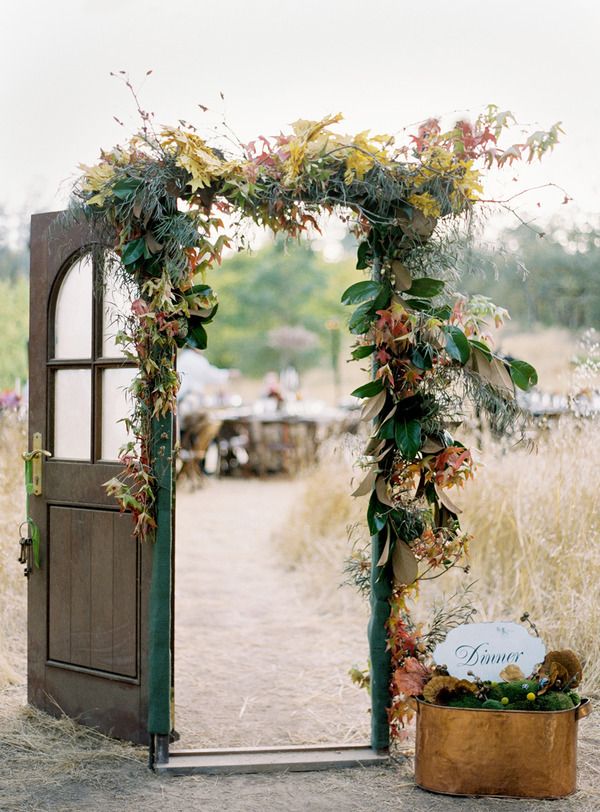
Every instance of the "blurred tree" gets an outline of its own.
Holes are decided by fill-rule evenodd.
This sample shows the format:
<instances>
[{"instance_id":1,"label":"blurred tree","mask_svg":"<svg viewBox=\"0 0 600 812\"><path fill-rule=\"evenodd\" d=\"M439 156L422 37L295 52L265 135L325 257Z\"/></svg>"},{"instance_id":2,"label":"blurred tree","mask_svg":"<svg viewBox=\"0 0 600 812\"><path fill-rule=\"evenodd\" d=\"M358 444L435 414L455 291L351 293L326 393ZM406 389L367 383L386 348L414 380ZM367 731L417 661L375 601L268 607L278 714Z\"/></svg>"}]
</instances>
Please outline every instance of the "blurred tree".
<instances>
[{"instance_id":1,"label":"blurred tree","mask_svg":"<svg viewBox=\"0 0 600 812\"><path fill-rule=\"evenodd\" d=\"M283 325L269 330L267 338L268 346L279 352L279 369L291 365L297 368L302 365L303 356L319 346L319 339L317 335L300 325L293 326Z\"/></svg>"},{"instance_id":2,"label":"blurred tree","mask_svg":"<svg viewBox=\"0 0 600 812\"><path fill-rule=\"evenodd\" d=\"M556 325L575 330L587 327L597 327L600 323L600 223L587 223L579 227L565 226L555 221L551 223L544 237L524 226L505 232L494 251L487 249L472 249L469 256L469 265L481 273L465 277L463 286L471 292L483 293L499 304L507 307L513 319L523 325L541 324L547 326Z\"/></svg>"},{"instance_id":3,"label":"blurred tree","mask_svg":"<svg viewBox=\"0 0 600 812\"><path fill-rule=\"evenodd\" d=\"M16 281L18 278L27 277L29 272L29 254L28 250L25 246L25 240L22 236L25 230L21 223L16 230L20 238L20 244L18 248L10 247L8 219L1 208L0 210L0 280L8 280L12 282Z\"/></svg>"},{"instance_id":4,"label":"blurred tree","mask_svg":"<svg viewBox=\"0 0 600 812\"><path fill-rule=\"evenodd\" d=\"M210 330L207 354L211 361L219 366L234 367L251 376L260 376L270 369L278 369L281 361L281 350L268 338L272 331L282 327L300 327L316 335L319 340L315 347L304 347L293 358L300 370L316 365L329 354L329 339L326 323L332 318L345 319L347 315L340 303L340 295L348 285L360 278L353 259L337 263L328 263L306 243L286 243L279 239L254 254L240 253L224 262L222 268L213 272L210 280L219 297L219 312Z\"/></svg>"},{"instance_id":5,"label":"blurred tree","mask_svg":"<svg viewBox=\"0 0 600 812\"><path fill-rule=\"evenodd\" d=\"M29 256L27 251L23 250L15 250L5 245L0 244L0 280L14 282L19 279L23 279L28 277L29 269Z\"/></svg>"},{"instance_id":6,"label":"blurred tree","mask_svg":"<svg viewBox=\"0 0 600 812\"><path fill-rule=\"evenodd\" d=\"M2 349L0 356L0 390L13 388L17 378L24 382L27 377L28 304L29 251L24 247L12 248L8 243L8 231L6 218L0 210L0 345Z\"/></svg>"},{"instance_id":7,"label":"blurred tree","mask_svg":"<svg viewBox=\"0 0 600 812\"><path fill-rule=\"evenodd\" d=\"M28 280L21 274L15 281L0 278L0 345L3 349L0 353L0 390L12 389L17 378L24 382L27 377L28 306Z\"/></svg>"}]
</instances>

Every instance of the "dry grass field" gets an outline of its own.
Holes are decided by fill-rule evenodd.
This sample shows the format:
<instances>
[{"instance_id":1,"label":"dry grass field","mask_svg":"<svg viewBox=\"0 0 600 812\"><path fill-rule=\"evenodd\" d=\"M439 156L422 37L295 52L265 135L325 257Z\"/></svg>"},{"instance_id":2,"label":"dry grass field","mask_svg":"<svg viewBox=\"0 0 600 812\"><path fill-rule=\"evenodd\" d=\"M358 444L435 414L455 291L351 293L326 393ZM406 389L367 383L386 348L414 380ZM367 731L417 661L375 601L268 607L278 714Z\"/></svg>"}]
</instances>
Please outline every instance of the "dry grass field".
<instances>
[{"instance_id":1,"label":"dry grass field","mask_svg":"<svg viewBox=\"0 0 600 812\"><path fill-rule=\"evenodd\" d=\"M468 577L457 571L422 587L419 605L425 607L464 582L474 582L472 594L481 619L499 618L517 620L526 610L550 646L575 648L587 659L587 690L600 693L600 641L597 631L600 626L600 470L593 450L600 441L599 423L566 419L540 436L536 450L512 449L490 443L481 454L477 477L453 498L463 509L462 524L475 537L471 549L471 570ZM303 497L294 505L292 517L279 541L286 557L311 577L314 589L325 590L339 572L349 548L343 526L358 523L354 535L364 539L367 529L360 525L366 504L365 499L353 500L348 494L352 470L344 454L331 455L306 479Z\"/></svg>"},{"instance_id":2,"label":"dry grass field","mask_svg":"<svg viewBox=\"0 0 600 812\"><path fill-rule=\"evenodd\" d=\"M0 688L22 681L22 665L24 660L26 620L26 581L16 560L19 554L19 524L24 518L25 503L23 481L23 463L20 453L26 449L26 422L17 418L14 414L0 415Z\"/></svg>"}]
</instances>

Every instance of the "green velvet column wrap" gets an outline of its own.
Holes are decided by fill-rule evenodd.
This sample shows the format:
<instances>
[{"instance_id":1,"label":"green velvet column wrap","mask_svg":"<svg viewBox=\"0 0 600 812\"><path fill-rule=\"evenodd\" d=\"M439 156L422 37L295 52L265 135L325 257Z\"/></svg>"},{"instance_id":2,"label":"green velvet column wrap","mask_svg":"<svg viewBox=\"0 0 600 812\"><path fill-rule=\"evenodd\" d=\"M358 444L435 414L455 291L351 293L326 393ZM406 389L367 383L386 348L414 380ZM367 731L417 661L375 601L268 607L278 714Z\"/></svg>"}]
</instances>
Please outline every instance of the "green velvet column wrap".
<instances>
[{"instance_id":1,"label":"green velvet column wrap","mask_svg":"<svg viewBox=\"0 0 600 812\"><path fill-rule=\"evenodd\" d=\"M386 624L390 614L391 581L389 576L388 567L378 567L377 564L383 551L385 540L384 534L372 535L371 546L371 615L368 628L370 656L371 700L371 746L375 751L389 748L389 727L387 711L390 705L390 696L389 689L391 674L391 661L390 654L387 650L387 637Z\"/></svg>"},{"instance_id":2,"label":"green velvet column wrap","mask_svg":"<svg viewBox=\"0 0 600 812\"><path fill-rule=\"evenodd\" d=\"M149 626L149 693L148 730L150 734L169 735L171 728L170 708L171 682L171 585L172 581L171 564L172 540L173 446L173 416L169 414L152 420L151 454L153 474L156 480L157 490L156 512L157 524L153 549L152 577L150 593Z\"/></svg>"},{"instance_id":3,"label":"green velvet column wrap","mask_svg":"<svg viewBox=\"0 0 600 812\"><path fill-rule=\"evenodd\" d=\"M391 658L387 648L387 635L386 624L390 614L390 599L392 588L391 574L389 564L378 568L377 563L380 559L385 543L385 530L371 537L371 614L368 627L370 658L371 724L371 746L374 751L385 750L389 747L389 725L387 711L390 705L389 687L391 676ZM373 263L372 278L378 282L381 278L381 261L376 254ZM373 377L377 368L376 362L373 362Z\"/></svg>"}]
</instances>

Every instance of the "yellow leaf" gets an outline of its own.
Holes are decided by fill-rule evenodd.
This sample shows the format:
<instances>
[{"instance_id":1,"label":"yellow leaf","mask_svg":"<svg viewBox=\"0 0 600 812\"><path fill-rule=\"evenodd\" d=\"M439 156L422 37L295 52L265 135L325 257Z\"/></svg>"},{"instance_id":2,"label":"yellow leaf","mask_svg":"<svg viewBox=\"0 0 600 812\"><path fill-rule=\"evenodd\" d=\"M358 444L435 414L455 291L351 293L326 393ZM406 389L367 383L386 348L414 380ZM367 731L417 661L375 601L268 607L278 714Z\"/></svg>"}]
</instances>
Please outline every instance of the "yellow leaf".
<instances>
[{"instance_id":1,"label":"yellow leaf","mask_svg":"<svg viewBox=\"0 0 600 812\"><path fill-rule=\"evenodd\" d=\"M441 207L438 201L429 193L425 192L423 193L417 193L413 194L408 198L408 202L427 217L438 218L441 214Z\"/></svg>"}]
</instances>

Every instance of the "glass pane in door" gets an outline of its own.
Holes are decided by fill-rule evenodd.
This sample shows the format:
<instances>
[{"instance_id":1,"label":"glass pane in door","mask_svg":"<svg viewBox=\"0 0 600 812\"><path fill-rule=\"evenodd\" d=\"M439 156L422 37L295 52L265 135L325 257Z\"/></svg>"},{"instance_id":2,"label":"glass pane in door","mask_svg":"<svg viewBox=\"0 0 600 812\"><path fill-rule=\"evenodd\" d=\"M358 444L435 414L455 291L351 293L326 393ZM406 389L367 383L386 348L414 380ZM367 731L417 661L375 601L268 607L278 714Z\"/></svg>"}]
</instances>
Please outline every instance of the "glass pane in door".
<instances>
[{"instance_id":1,"label":"glass pane in door","mask_svg":"<svg viewBox=\"0 0 600 812\"><path fill-rule=\"evenodd\" d=\"M54 456L58 458L82 460L90 460L91 442L91 369L61 369L54 372Z\"/></svg>"},{"instance_id":2,"label":"glass pane in door","mask_svg":"<svg viewBox=\"0 0 600 812\"><path fill-rule=\"evenodd\" d=\"M57 359L82 359L91 357L92 343L92 320L93 284L92 261L90 257L86 256L77 261L68 271L61 283L56 303L54 326L54 350L53 357Z\"/></svg>"},{"instance_id":3,"label":"glass pane in door","mask_svg":"<svg viewBox=\"0 0 600 812\"><path fill-rule=\"evenodd\" d=\"M111 368L102 370L102 410L101 433L101 459L107 461L118 460L120 447L129 439L122 419L130 415L132 407L131 401L127 394L127 390L135 375L137 368L129 367L123 368Z\"/></svg>"},{"instance_id":4,"label":"glass pane in door","mask_svg":"<svg viewBox=\"0 0 600 812\"><path fill-rule=\"evenodd\" d=\"M122 347L115 342L116 333L124 327L124 318L130 315L132 295L118 280L115 273L110 268L110 263L107 262L107 270L104 291L104 301L102 347L102 355L107 358L120 358L124 355Z\"/></svg>"}]
</instances>

